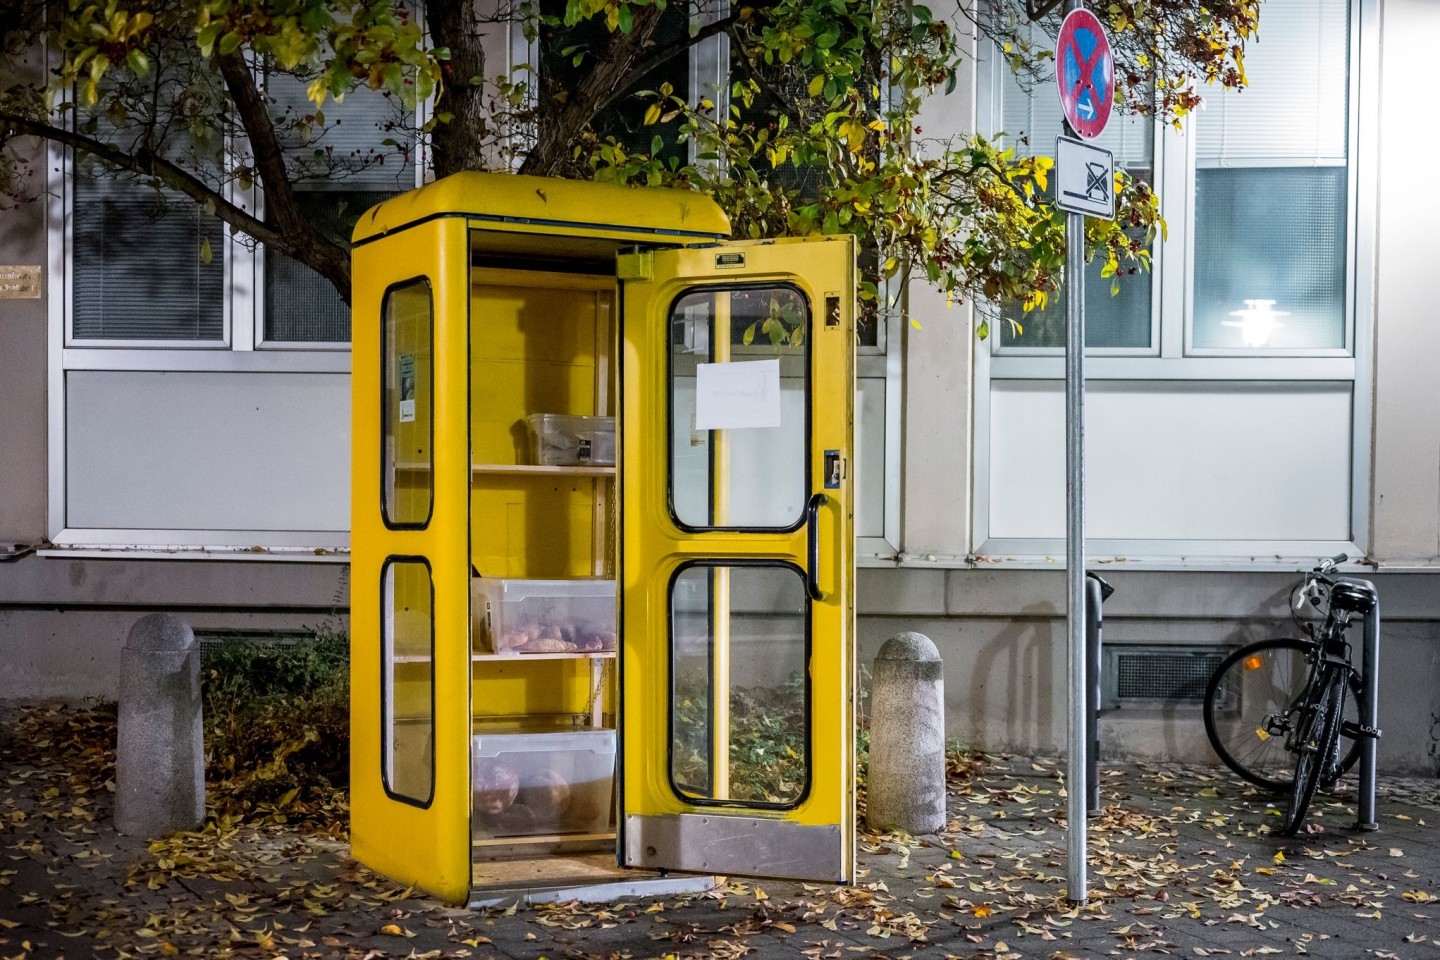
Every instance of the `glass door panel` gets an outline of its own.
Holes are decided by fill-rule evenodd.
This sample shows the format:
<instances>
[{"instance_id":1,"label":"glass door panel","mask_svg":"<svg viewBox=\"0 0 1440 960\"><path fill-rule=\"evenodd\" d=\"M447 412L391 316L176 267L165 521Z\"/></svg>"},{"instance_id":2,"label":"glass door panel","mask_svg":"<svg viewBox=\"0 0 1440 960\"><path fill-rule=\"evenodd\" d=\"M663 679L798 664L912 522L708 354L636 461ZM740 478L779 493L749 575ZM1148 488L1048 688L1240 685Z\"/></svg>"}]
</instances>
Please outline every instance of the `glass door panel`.
<instances>
[{"instance_id":1,"label":"glass door panel","mask_svg":"<svg viewBox=\"0 0 1440 960\"><path fill-rule=\"evenodd\" d=\"M725 805L734 803L779 809L795 806L808 790L810 770L808 661L809 645L808 600L801 571L788 565L699 563L679 570L671 589L671 781L678 794L697 803Z\"/></svg>"},{"instance_id":2,"label":"glass door panel","mask_svg":"<svg viewBox=\"0 0 1440 960\"><path fill-rule=\"evenodd\" d=\"M807 489L806 462L809 405L808 340L811 313L801 291L790 285L759 285L747 288L695 289L678 298L670 309L670 367L671 441L670 502L676 523L687 529L792 529L803 521Z\"/></svg>"}]
</instances>

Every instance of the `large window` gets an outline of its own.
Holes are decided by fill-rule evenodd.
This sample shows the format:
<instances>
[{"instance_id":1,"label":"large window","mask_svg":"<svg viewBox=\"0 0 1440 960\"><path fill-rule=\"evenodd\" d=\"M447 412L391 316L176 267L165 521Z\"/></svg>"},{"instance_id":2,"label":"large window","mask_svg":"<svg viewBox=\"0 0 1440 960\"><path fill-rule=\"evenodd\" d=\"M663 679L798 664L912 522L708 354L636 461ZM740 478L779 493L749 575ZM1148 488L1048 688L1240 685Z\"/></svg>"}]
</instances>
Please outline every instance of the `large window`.
<instances>
[{"instance_id":1,"label":"large window","mask_svg":"<svg viewBox=\"0 0 1440 960\"><path fill-rule=\"evenodd\" d=\"M55 146L52 159L50 337L49 537L58 550L153 548L171 557L178 551L343 560L350 523L350 310L329 279L232 231L212 213L167 185L116 176L85 156ZM300 79L271 75L258 64L254 77L271 111L303 217L343 242L362 211L389 196L418 185L414 118L392 99L363 87L317 114ZM243 137L221 135L222 124L196 122L162 128L153 143L241 208L265 215L266 199ZM150 76L160 114L210 120L229 107L224 95L194 78L211 76L207 67L178 56L158 64ZM420 458L430 455L415 427L430 411L416 407L414 424L396 419L396 437L412 446L399 450L395 486L400 522L410 522L429 492ZM77 132L131 147L101 115L77 120ZM133 451L143 451L148 474L117 469ZM416 393L426 388L420 367L429 355L415 354Z\"/></svg>"},{"instance_id":2,"label":"large window","mask_svg":"<svg viewBox=\"0 0 1440 960\"><path fill-rule=\"evenodd\" d=\"M325 102L322 123L316 123L316 107L306 98L305 81L283 74L267 78L266 90L296 186L298 202L307 220L338 240L347 240L357 218L369 207L416 185L410 145L414 142L413 119L394 98L364 89L354 91L341 102ZM331 283L298 262L277 252L264 252L263 338L265 342L350 342L350 312Z\"/></svg>"},{"instance_id":3,"label":"large window","mask_svg":"<svg viewBox=\"0 0 1440 960\"><path fill-rule=\"evenodd\" d=\"M1119 114L1100 141L1124 168L1156 186L1169 234L1154 245L1155 271L1123 278L1116 297L1094 262L1086 269L1087 435L1087 536L1093 556L1242 560L1362 551L1367 532L1369 366L1362 361L1371 318L1366 310L1368 273L1357 268L1369 227L1355 212L1369 175L1353 119L1367 90L1364 0L1266 0L1243 58L1249 85L1239 92L1205 87L1206 102L1179 129ZM1003 324L977 357L974 552L981 555L1052 556L1064 548L1064 299L1027 314L1007 303L990 307L1024 325L1021 334ZM994 56L984 73L981 129L1006 134L1020 149L1051 156L1062 124L1053 77L1043 77L1031 90L1014 80L1002 56Z\"/></svg>"},{"instance_id":4,"label":"large window","mask_svg":"<svg viewBox=\"0 0 1440 960\"><path fill-rule=\"evenodd\" d=\"M1262 9L1260 38L1248 48L1245 59L1250 86L1240 94L1218 97L1195 121L1196 163L1192 350L1198 351L1343 350L1348 345L1346 304L1348 107L1349 13L1346 0L1268 0Z\"/></svg>"}]
</instances>

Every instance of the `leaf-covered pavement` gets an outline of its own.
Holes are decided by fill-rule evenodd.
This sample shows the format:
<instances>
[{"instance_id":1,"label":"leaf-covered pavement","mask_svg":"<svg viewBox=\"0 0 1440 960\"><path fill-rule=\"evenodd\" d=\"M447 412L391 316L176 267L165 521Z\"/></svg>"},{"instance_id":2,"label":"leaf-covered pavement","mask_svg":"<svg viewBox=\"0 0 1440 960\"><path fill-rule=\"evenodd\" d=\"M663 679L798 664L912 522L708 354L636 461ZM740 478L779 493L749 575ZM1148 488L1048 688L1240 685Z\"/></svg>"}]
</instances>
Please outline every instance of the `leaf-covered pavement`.
<instances>
[{"instance_id":1,"label":"leaf-covered pavement","mask_svg":"<svg viewBox=\"0 0 1440 960\"><path fill-rule=\"evenodd\" d=\"M861 838L861 877L848 888L732 881L704 897L471 912L444 907L348 861L344 838L285 824L210 820L204 831L148 844L115 835L111 822L114 730L111 710L48 706L0 707L0 959L182 956L256 958L620 958L677 957L915 958L1254 957L1274 955L1440 959L1440 812L1435 781L1381 780L1380 833L1353 834L1353 792L1319 797L1313 819L1319 831L1290 841L1272 837L1273 801L1217 769L1140 764L1110 765L1105 769L1105 811L1091 822L1091 900L1079 909L1066 902L1063 766L1058 761L977 755L952 765L950 819L943 834L920 838L866 835Z\"/></svg>"}]
</instances>

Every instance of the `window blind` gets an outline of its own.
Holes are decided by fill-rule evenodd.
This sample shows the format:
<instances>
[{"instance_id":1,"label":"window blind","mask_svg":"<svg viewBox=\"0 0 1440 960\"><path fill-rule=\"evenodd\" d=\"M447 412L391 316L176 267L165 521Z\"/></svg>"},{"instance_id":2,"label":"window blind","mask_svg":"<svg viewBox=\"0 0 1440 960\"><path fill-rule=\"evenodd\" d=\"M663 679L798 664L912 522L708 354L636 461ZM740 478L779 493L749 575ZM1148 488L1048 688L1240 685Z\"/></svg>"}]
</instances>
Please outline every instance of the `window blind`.
<instances>
[{"instance_id":1,"label":"window blind","mask_svg":"<svg viewBox=\"0 0 1440 960\"><path fill-rule=\"evenodd\" d=\"M1259 33L1245 46L1244 63L1249 85L1241 91L1209 91L1203 110L1195 120L1197 159L1201 166L1221 165L1229 161L1284 160L1315 162L1343 162L1347 154L1349 10L1348 0L1265 0L1261 8Z\"/></svg>"},{"instance_id":2,"label":"window blind","mask_svg":"<svg viewBox=\"0 0 1440 960\"><path fill-rule=\"evenodd\" d=\"M72 336L77 339L223 341L224 225L188 198L138 182L112 179L92 163L77 162L72 212Z\"/></svg>"},{"instance_id":3,"label":"window blind","mask_svg":"<svg viewBox=\"0 0 1440 960\"><path fill-rule=\"evenodd\" d=\"M271 74L266 81L266 92L294 180L315 189L403 191L414 187L414 175L406 145L414 143L413 114L406 111L397 99L361 86L349 94L340 103L328 98L321 109L325 123L304 123L305 118L316 116L316 107L306 96L308 81L286 74Z\"/></svg>"}]
</instances>

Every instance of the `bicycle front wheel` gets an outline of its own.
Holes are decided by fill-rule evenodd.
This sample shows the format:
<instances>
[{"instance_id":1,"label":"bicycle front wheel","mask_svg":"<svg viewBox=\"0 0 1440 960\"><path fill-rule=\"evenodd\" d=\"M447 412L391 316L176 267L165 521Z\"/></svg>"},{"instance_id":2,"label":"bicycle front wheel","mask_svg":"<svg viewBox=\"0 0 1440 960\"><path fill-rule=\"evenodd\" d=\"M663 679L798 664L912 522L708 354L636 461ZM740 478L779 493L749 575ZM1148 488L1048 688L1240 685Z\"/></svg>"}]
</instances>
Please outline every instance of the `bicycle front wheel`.
<instances>
[{"instance_id":1,"label":"bicycle front wheel","mask_svg":"<svg viewBox=\"0 0 1440 960\"><path fill-rule=\"evenodd\" d=\"M1345 695L1345 683L1340 671L1328 666L1320 678L1316 702L1301 707L1300 732L1295 741L1295 771L1292 791L1280 832L1286 836L1294 835L1301 827L1317 786L1333 767L1336 761Z\"/></svg>"},{"instance_id":2,"label":"bicycle front wheel","mask_svg":"<svg viewBox=\"0 0 1440 960\"><path fill-rule=\"evenodd\" d=\"M1290 792L1294 782L1292 754L1286 749L1286 741L1296 721L1299 702L1309 675L1308 655L1314 644L1294 638L1266 639L1242 646L1223 660L1210 679L1202 708L1206 733L1216 753L1227 766L1244 779L1260 787L1277 792ZM1359 759L1359 742L1347 737L1342 744L1343 756L1336 775L1343 774ZM1358 720L1359 680L1352 675L1350 683L1353 696L1346 701L1354 720Z\"/></svg>"}]
</instances>

